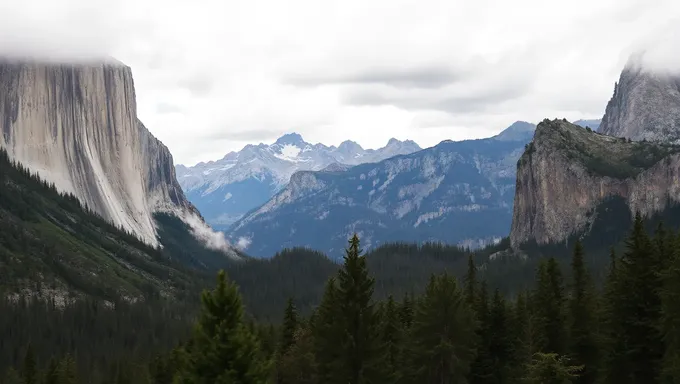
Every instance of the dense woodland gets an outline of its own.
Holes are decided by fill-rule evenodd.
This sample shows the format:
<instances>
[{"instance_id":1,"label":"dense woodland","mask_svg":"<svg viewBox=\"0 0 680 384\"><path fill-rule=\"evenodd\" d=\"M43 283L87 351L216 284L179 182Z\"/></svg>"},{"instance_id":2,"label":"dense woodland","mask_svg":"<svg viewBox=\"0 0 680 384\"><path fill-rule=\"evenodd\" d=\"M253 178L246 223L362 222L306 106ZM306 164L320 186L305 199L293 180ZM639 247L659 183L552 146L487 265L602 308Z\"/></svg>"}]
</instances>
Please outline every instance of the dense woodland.
<instances>
[{"instance_id":1,"label":"dense woodland","mask_svg":"<svg viewBox=\"0 0 680 384\"><path fill-rule=\"evenodd\" d=\"M199 312L191 329L174 328L172 319L182 319L181 312L157 314L169 321L152 334L135 332L135 324L142 323L156 310L150 307L145 315L138 307L120 307L112 319L105 314L110 310L89 302L58 310L45 303L3 303L3 320L23 315L24 327L2 325L2 362L13 362L6 368L3 383L433 383L680 383L680 237L660 227L649 237L641 217L637 216L621 253L611 252L607 273L601 288L597 288L585 261L588 257L579 241L574 243L569 262L562 266L555 258L540 258L531 287L509 298L483 278L484 274L471 255L465 258L466 272L461 280L446 272L431 275L422 293L380 298L368 259L361 251L358 237L351 238L343 264L326 282L320 303L307 316L300 313L292 297L284 310L280 326L253 322L246 312L238 286L221 270L215 286L201 295ZM46 335L54 339L53 349L38 348L34 342L16 345L14 333L30 332L36 343ZM117 354L106 343L114 339L127 339L131 354ZM53 316L58 311L62 322L54 324L41 319ZM140 345L154 345L157 350L138 351Z\"/></svg>"}]
</instances>

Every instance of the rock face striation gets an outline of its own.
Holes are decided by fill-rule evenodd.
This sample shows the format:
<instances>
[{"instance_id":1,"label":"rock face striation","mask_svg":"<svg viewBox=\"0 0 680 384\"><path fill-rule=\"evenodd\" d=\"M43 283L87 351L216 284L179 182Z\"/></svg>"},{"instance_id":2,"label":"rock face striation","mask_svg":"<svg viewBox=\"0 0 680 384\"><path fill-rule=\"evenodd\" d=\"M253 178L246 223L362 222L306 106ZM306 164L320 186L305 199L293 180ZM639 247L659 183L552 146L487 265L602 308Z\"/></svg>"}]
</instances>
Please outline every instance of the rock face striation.
<instances>
[{"instance_id":1,"label":"rock face striation","mask_svg":"<svg viewBox=\"0 0 680 384\"><path fill-rule=\"evenodd\" d=\"M421 149L415 142L391 139L385 147L377 149L363 149L357 142L345 141L337 147L306 143L299 134L290 133L281 137L273 144L248 145L238 152L231 152L222 159L198 164L192 167L180 165L176 167L178 179L188 198L202 213L208 222L216 228L225 229L249 211L263 204L284 187L296 171L307 170L321 170L327 167L335 168L380 161L393 156L412 153Z\"/></svg>"},{"instance_id":2,"label":"rock face striation","mask_svg":"<svg viewBox=\"0 0 680 384\"><path fill-rule=\"evenodd\" d=\"M661 141L670 141L677 142L680 138L680 75L644 67L643 55L634 55L629 60L622 72L619 80L615 85L614 94L607 105L605 113L598 131L609 136L625 137L634 140Z\"/></svg>"},{"instance_id":3,"label":"rock face striation","mask_svg":"<svg viewBox=\"0 0 680 384\"><path fill-rule=\"evenodd\" d=\"M188 221L199 236L210 236L210 230L202 221L195 208L189 203L176 179L172 156L166 147L149 132L137 118L135 92L131 68L116 62L72 64L62 64L5 60L0 62L0 144L11 157L56 186L58 190L73 194L90 209L114 224L134 234L150 245L158 246L153 214L157 212L171 213Z\"/></svg>"},{"instance_id":4,"label":"rock face striation","mask_svg":"<svg viewBox=\"0 0 680 384\"><path fill-rule=\"evenodd\" d=\"M517 166L517 178L510 240L513 247L532 241L542 244L559 242L567 239L570 235L586 231L596 218L596 207L611 197L617 196L623 198L633 214L638 211L645 216L663 210L671 202L680 201L680 146L665 143L637 142L600 134L562 120L545 120L537 126L533 140L519 160Z\"/></svg>"},{"instance_id":5,"label":"rock face striation","mask_svg":"<svg viewBox=\"0 0 680 384\"><path fill-rule=\"evenodd\" d=\"M245 245L247 254L269 258L284 247L305 246L325 252L332 258L341 258L350 236L355 232L360 235L365 250L390 242L423 242L432 241L466 245L474 247L494 242L506 235L510 226L515 183L516 162L533 135L534 124L519 122L493 138L457 142L445 141L433 147L410 154L397 156L375 163L363 164L352 167L330 166L322 171L300 171L293 174L289 184L266 203L250 212L234 224L228 233L231 241Z\"/></svg>"}]
</instances>

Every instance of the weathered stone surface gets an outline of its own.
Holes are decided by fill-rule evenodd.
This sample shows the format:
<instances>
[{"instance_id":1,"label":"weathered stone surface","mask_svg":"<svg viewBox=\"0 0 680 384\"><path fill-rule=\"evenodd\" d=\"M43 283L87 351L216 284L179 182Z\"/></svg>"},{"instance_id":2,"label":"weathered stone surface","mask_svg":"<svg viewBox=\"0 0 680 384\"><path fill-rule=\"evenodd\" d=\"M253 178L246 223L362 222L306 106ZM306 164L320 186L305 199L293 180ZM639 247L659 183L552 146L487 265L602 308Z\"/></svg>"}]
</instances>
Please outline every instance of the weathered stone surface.
<instances>
[{"instance_id":1,"label":"weathered stone surface","mask_svg":"<svg viewBox=\"0 0 680 384\"><path fill-rule=\"evenodd\" d=\"M657 69L646 69L642 55L634 55L629 60L615 86L614 94L606 107L606 111L598 131L611 136L631 138L633 140L676 141L680 140L680 75Z\"/></svg>"},{"instance_id":2,"label":"weathered stone surface","mask_svg":"<svg viewBox=\"0 0 680 384\"><path fill-rule=\"evenodd\" d=\"M168 149L147 130L137 118L134 85L130 68L119 63L60 64L20 61L0 60L0 145L14 158L64 192L72 193L91 209L115 224L135 234L149 244L158 245L152 213L161 211L198 218L198 214L185 197L176 179L172 157Z\"/></svg>"},{"instance_id":3,"label":"weathered stone surface","mask_svg":"<svg viewBox=\"0 0 680 384\"><path fill-rule=\"evenodd\" d=\"M645 216L664 209L670 201L680 201L680 147L674 145L645 142L633 142L592 132L562 120L545 121L538 125L533 139L518 162L516 189L510 238L513 247L534 239L539 244L562 241L572 234L585 230L594 219L592 213L596 206L609 196L623 197L633 213L638 210Z\"/></svg>"}]
</instances>

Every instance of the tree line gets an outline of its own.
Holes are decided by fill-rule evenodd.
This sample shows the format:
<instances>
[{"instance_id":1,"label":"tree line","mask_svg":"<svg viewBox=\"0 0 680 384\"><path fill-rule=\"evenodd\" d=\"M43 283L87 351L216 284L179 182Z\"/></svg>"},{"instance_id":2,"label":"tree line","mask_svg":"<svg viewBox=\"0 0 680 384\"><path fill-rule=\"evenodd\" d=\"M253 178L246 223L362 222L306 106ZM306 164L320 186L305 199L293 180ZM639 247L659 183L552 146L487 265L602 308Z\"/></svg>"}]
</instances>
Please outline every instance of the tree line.
<instances>
[{"instance_id":1,"label":"tree line","mask_svg":"<svg viewBox=\"0 0 680 384\"><path fill-rule=\"evenodd\" d=\"M606 279L601 289L597 289L585 262L585 252L579 241L574 244L567 279L556 259L543 258L536 269L533 286L508 298L485 281L472 255L468 259L467 273L461 280L447 273L433 274L421 294L375 298L375 282L356 236L351 239L342 266L326 283L320 303L306 317L297 310L294 299L288 300L282 324L277 327L253 322L246 314L239 287L223 272L219 272L215 288L202 292L200 311L189 336L174 348L154 356L146 362L133 362L134 374L124 375L131 370L120 365L105 383L275 383L279 384L296 383L530 383L542 384L639 383L680 383L680 236L659 226L651 237L645 230L641 216L637 215L621 255L612 251ZM51 361L39 369L28 347L24 358L7 372L3 383L78 383L77 369L70 354Z\"/></svg>"}]
</instances>

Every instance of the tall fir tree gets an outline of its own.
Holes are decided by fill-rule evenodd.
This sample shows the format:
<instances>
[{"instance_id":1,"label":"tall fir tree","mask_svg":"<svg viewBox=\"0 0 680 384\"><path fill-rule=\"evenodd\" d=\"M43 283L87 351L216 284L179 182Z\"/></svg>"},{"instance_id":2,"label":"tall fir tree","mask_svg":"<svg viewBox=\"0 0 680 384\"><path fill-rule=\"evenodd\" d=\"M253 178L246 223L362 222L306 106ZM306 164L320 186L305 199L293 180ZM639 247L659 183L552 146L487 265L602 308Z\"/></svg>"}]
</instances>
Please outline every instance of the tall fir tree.
<instances>
[{"instance_id":1,"label":"tall fir tree","mask_svg":"<svg viewBox=\"0 0 680 384\"><path fill-rule=\"evenodd\" d=\"M494 295L492 304L490 310L489 323L490 325L489 330L491 334L489 345L489 353L493 358L493 383L500 384L508 383L511 378L511 367L510 365L514 358L513 354L514 352L512 343L511 343L508 311L505 300L497 288Z\"/></svg>"},{"instance_id":2,"label":"tall fir tree","mask_svg":"<svg viewBox=\"0 0 680 384\"><path fill-rule=\"evenodd\" d=\"M287 305L284 314L284 318L281 333L281 339L280 343L279 348L280 353L283 354L293 345L294 341L294 336L298 326L298 317L297 310L293 302L292 298L288 298Z\"/></svg>"},{"instance_id":3,"label":"tall fir tree","mask_svg":"<svg viewBox=\"0 0 680 384\"><path fill-rule=\"evenodd\" d=\"M482 281L479 285L479 291L476 298L473 312L475 320L474 327L476 336L475 339L475 355L470 369L468 381L472 384L480 384L493 383L495 379L493 373L494 362L490 352L491 338L491 318L487 281Z\"/></svg>"},{"instance_id":4,"label":"tall fir tree","mask_svg":"<svg viewBox=\"0 0 680 384\"><path fill-rule=\"evenodd\" d=\"M390 294L383 308L382 312L380 328L380 341L383 345L383 352L384 356L382 366L383 374L383 378L381 382L386 384L399 382L401 375L401 359L403 340L403 326L399 316L398 308L392 296Z\"/></svg>"},{"instance_id":5,"label":"tall fir tree","mask_svg":"<svg viewBox=\"0 0 680 384\"><path fill-rule=\"evenodd\" d=\"M75 359L70 355L66 355L62 360L59 365L58 384L78 384L79 382L77 372L77 368Z\"/></svg>"},{"instance_id":6,"label":"tall fir tree","mask_svg":"<svg viewBox=\"0 0 680 384\"><path fill-rule=\"evenodd\" d=\"M339 296L335 277L331 277L326 283L323 296L317 309L312 315L310 322L312 327L315 361L317 365L318 377L320 383L332 383L336 374L342 370L341 350L339 346L342 341L344 334L341 329L342 324L339 321Z\"/></svg>"},{"instance_id":7,"label":"tall fir tree","mask_svg":"<svg viewBox=\"0 0 680 384\"><path fill-rule=\"evenodd\" d=\"M191 345L188 351L188 360L186 370L179 375L179 382L189 384L225 384L230 383L259 384L268 382L270 364L268 360L262 356L257 338L248 328L244 320L244 311L241 297L234 282L228 282L224 271L219 271L217 278L217 286L211 291L204 291L201 296L202 305L200 314L195 326Z\"/></svg>"},{"instance_id":8,"label":"tall fir tree","mask_svg":"<svg viewBox=\"0 0 680 384\"><path fill-rule=\"evenodd\" d=\"M32 345L29 343L25 353L21 374L22 378L24 384L36 384L38 381L38 377L36 365L36 359L34 351Z\"/></svg>"},{"instance_id":9,"label":"tall fir tree","mask_svg":"<svg viewBox=\"0 0 680 384\"><path fill-rule=\"evenodd\" d=\"M662 313L661 328L665 348L662 365L662 383L680 383L680 244L677 242L680 237L676 237L671 244L672 251L669 252L669 258L664 269L661 274L662 289L661 294Z\"/></svg>"},{"instance_id":10,"label":"tall fir tree","mask_svg":"<svg viewBox=\"0 0 680 384\"><path fill-rule=\"evenodd\" d=\"M536 288L532 297L534 310L534 319L537 330L540 335L540 344L539 351L547 353L556 353L560 355L564 354L566 345L566 326L564 304L564 289L562 275L558 264L554 258L546 260L541 260L537 274Z\"/></svg>"},{"instance_id":11,"label":"tall fir tree","mask_svg":"<svg viewBox=\"0 0 680 384\"><path fill-rule=\"evenodd\" d=\"M464 282L465 297L468 304L471 308L474 308L476 304L477 293L478 289L477 278L477 270L472 253L468 257L468 265L467 272L465 277Z\"/></svg>"},{"instance_id":12,"label":"tall fir tree","mask_svg":"<svg viewBox=\"0 0 680 384\"><path fill-rule=\"evenodd\" d=\"M617 271L617 293L626 299L620 300L621 308L615 320L620 322L620 334L616 335L624 342L626 354L622 363L627 373L625 381L620 384L631 383L658 383L663 352L663 345L660 329L661 304L659 295L661 286L660 270L661 262L645 230L639 211L636 216L631 234L626 243L626 249Z\"/></svg>"},{"instance_id":13,"label":"tall fir tree","mask_svg":"<svg viewBox=\"0 0 680 384\"><path fill-rule=\"evenodd\" d=\"M59 365L56 359L52 358L49 363L44 376L44 384L59 384ZM159 384L165 384L164 382Z\"/></svg>"},{"instance_id":14,"label":"tall fir tree","mask_svg":"<svg viewBox=\"0 0 680 384\"><path fill-rule=\"evenodd\" d=\"M449 384L464 382L474 358L475 340L475 326L474 313L465 300L464 294L458 285L455 278L446 274L432 277L421 300L418 305L412 330L411 361L413 368L411 382Z\"/></svg>"},{"instance_id":15,"label":"tall fir tree","mask_svg":"<svg viewBox=\"0 0 680 384\"><path fill-rule=\"evenodd\" d=\"M379 360L382 356L380 349L378 329L379 325L372 300L374 280L369 274L366 264L366 260L362 253L358 236L355 233L349 241L349 246L346 250L343 267L338 271L337 282L337 290L339 311L337 321L339 326L339 330L344 337L338 346L342 351L342 371L338 372L334 380L340 383L358 384L376 381L380 379L381 366Z\"/></svg>"},{"instance_id":16,"label":"tall fir tree","mask_svg":"<svg viewBox=\"0 0 680 384\"><path fill-rule=\"evenodd\" d=\"M584 366L576 382L580 384L594 384L598 376L598 344L596 332L597 327L596 300L593 283L585 265L584 252L581 242L577 241L575 245L571 264L573 279L568 306L569 310L569 339L570 343L569 352L575 364Z\"/></svg>"}]
</instances>

